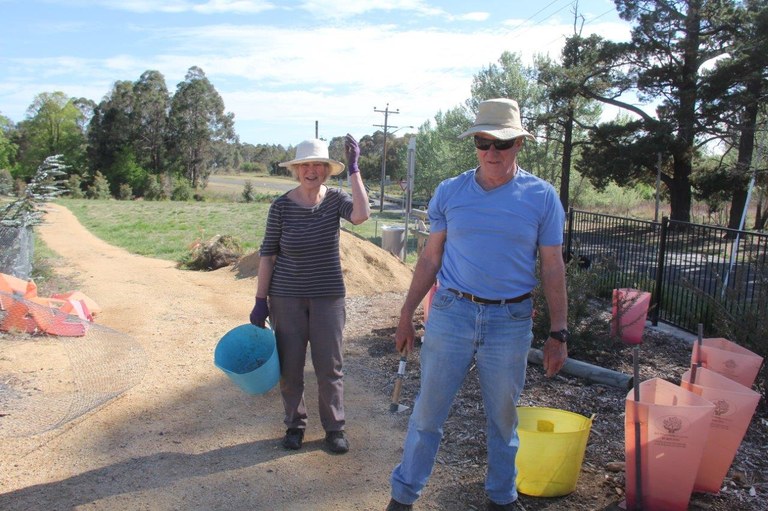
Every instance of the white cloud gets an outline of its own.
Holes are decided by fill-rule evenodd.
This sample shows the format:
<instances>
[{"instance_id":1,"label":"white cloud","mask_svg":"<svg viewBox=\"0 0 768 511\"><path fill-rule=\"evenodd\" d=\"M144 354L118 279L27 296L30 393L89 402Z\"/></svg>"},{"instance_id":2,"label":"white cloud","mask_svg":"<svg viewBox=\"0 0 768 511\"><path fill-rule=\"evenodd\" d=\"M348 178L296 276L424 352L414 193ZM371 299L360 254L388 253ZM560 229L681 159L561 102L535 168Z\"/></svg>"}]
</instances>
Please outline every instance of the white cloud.
<instances>
[{"instance_id":1,"label":"white cloud","mask_svg":"<svg viewBox=\"0 0 768 511\"><path fill-rule=\"evenodd\" d=\"M153 12L172 13L197 12L202 14L243 13L253 14L275 9L275 5L268 1L254 0L209 0L203 3L186 0L103 0L99 2L104 6L117 10L121 10L138 13L149 13Z\"/></svg>"},{"instance_id":2,"label":"white cloud","mask_svg":"<svg viewBox=\"0 0 768 511\"><path fill-rule=\"evenodd\" d=\"M144 71L152 69L162 73L172 94L190 66L200 66L224 99L227 111L235 113L237 128L245 142L296 143L293 126L309 126L313 131L315 119L320 122L322 136L332 137L350 130L357 136L373 132L384 117L372 111L375 106L401 109L390 121L396 126L419 125L438 113L462 104L469 96L473 76L499 58L504 51L519 53L527 65L536 53L558 58L564 37L572 31L572 24L511 20L504 25L499 17L484 12L448 13L420 0L308 0L293 4L294 8L339 14L338 20L303 24L281 15L278 24L268 15L211 18L194 15L193 9L224 10L256 9L273 5L264 1L219 0L195 1L102 0L103 4L133 11L190 12L186 18L170 16L177 24L157 24L141 21L159 16L124 15L129 33L113 47L106 44L95 53L74 49L69 58L65 44L54 52L41 52L35 57L5 57L0 74L0 108L3 114L18 122L36 94L60 90L73 97L87 97L99 102L118 80L137 80ZM630 33L621 23L590 23L585 29L611 39ZM361 15L372 9L384 12L390 8L411 14L404 16ZM340 18L359 15L354 24L341 22ZM225 19L230 23L200 24Z\"/></svg>"}]
</instances>

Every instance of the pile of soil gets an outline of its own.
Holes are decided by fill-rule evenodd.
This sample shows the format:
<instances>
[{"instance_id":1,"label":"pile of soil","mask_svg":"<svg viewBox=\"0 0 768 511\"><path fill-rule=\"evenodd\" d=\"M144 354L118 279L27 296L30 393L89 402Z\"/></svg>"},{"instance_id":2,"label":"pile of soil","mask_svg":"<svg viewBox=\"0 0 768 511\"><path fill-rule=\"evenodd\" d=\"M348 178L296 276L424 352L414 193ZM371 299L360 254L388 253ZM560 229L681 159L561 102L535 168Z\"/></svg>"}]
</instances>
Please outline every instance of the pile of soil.
<instances>
[{"instance_id":1,"label":"pile of soil","mask_svg":"<svg viewBox=\"0 0 768 511\"><path fill-rule=\"evenodd\" d=\"M367 296L375 294L406 291L410 283L412 275L411 269L396 257L390 253L363 239L350 232L342 230L340 234L340 251L343 275L348 296ZM258 277L259 257L258 252L254 252L241 258L232 268L239 278Z\"/></svg>"}]
</instances>

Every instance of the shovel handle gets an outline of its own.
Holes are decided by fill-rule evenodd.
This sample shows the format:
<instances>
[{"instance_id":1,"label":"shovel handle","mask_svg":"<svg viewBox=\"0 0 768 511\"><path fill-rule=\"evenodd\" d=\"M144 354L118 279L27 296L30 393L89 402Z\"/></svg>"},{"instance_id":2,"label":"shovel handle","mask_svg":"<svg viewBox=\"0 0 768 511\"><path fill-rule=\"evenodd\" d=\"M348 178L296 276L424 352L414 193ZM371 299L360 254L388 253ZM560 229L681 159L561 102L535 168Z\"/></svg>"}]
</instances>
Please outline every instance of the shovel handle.
<instances>
[{"instance_id":1,"label":"shovel handle","mask_svg":"<svg viewBox=\"0 0 768 511\"><path fill-rule=\"evenodd\" d=\"M399 362L398 369L395 382L391 400L391 404L390 408L395 411L399 405L399 401L402 388L402 384L405 373L406 364L407 358L407 353L403 349Z\"/></svg>"},{"instance_id":2,"label":"shovel handle","mask_svg":"<svg viewBox=\"0 0 768 511\"><path fill-rule=\"evenodd\" d=\"M395 382L392 396L391 401L392 405L396 406L399 405L399 400L402 388L402 378L398 378Z\"/></svg>"}]
</instances>

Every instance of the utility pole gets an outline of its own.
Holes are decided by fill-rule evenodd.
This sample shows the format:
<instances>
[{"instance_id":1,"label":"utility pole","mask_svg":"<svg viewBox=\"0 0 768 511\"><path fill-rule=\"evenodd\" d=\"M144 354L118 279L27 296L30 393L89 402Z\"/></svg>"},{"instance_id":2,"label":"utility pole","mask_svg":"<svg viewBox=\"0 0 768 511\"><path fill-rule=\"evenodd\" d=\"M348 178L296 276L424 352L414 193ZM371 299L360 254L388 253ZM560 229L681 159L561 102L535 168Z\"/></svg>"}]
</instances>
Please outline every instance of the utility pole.
<instances>
[{"instance_id":1,"label":"utility pole","mask_svg":"<svg viewBox=\"0 0 768 511\"><path fill-rule=\"evenodd\" d=\"M388 116L391 114L400 114L399 109L392 111L389 109L389 105L387 102L385 110L379 110L374 107L374 111L378 113L384 113L385 120L384 121L384 125L373 125L375 126L384 128L384 137L382 158L381 177L380 212L383 212L384 194L386 171L387 134L388 128L399 128L396 126L388 126Z\"/></svg>"}]
</instances>

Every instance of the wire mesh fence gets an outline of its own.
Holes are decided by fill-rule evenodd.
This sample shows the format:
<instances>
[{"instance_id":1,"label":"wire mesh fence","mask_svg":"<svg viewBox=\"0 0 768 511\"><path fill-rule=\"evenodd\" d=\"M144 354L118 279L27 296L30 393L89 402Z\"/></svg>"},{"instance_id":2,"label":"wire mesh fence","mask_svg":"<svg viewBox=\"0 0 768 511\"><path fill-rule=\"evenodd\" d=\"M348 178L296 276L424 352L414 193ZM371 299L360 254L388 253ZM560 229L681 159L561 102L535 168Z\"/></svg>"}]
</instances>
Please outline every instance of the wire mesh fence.
<instances>
[{"instance_id":1,"label":"wire mesh fence","mask_svg":"<svg viewBox=\"0 0 768 511\"><path fill-rule=\"evenodd\" d=\"M69 329L78 336L44 334L39 330L24 331L17 327L34 319L30 317L10 317L15 314L29 316L29 311L40 306L17 295L0 292L0 397L0 437L22 437L40 434L59 427L105 404L140 382L146 367L146 355L139 343L131 337L101 325L53 310L51 320L80 327Z\"/></svg>"}]
</instances>

